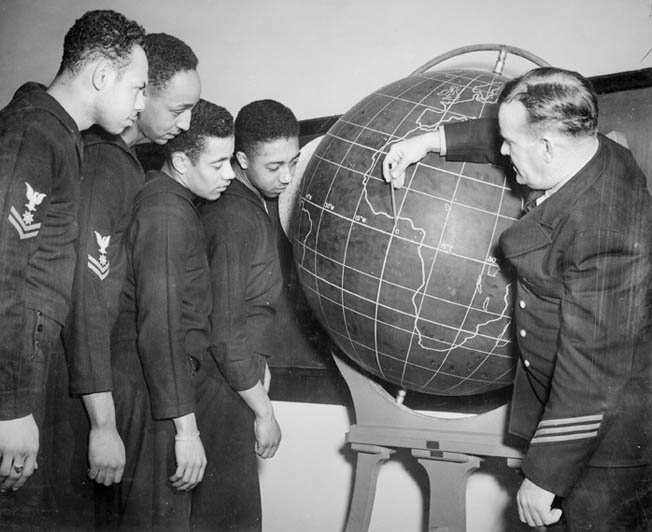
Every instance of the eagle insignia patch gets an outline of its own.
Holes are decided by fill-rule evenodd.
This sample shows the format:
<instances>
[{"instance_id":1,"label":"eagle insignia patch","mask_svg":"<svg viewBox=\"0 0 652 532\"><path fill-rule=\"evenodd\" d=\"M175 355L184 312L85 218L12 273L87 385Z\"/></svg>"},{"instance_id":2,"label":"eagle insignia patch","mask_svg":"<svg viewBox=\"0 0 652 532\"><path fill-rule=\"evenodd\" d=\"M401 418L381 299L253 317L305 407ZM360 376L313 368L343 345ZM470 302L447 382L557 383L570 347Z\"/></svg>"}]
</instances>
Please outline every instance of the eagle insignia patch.
<instances>
[{"instance_id":1,"label":"eagle insignia patch","mask_svg":"<svg viewBox=\"0 0 652 532\"><path fill-rule=\"evenodd\" d=\"M18 235L21 240L37 237L42 223L34 223L34 214L37 208L43 201L47 194L35 191L29 183L25 182L27 188L26 193L27 202L25 205L26 209L21 215L12 205L8 219L17 231Z\"/></svg>"},{"instance_id":2,"label":"eagle insignia patch","mask_svg":"<svg viewBox=\"0 0 652 532\"><path fill-rule=\"evenodd\" d=\"M95 230L94 232L99 250L99 258L97 259L90 254L88 256L88 267L100 280L104 280L108 275L110 271L110 263L107 259L107 249L110 243L111 235L103 236Z\"/></svg>"}]
</instances>

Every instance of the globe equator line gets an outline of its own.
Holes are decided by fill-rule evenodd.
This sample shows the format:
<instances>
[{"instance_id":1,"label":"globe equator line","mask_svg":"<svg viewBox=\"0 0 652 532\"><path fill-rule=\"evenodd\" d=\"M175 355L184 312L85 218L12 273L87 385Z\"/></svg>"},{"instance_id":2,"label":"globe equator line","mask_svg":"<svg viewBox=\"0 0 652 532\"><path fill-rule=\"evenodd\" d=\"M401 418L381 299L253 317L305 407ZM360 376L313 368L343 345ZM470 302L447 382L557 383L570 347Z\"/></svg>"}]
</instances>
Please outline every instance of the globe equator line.
<instances>
[{"instance_id":1,"label":"globe equator line","mask_svg":"<svg viewBox=\"0 0 652 532\"><path fill-rule=\"evenodd\" d=\"M466 330L462 329L466 336L465 340L454 346L453 349L460 347L482 354L506 358L511 358L511 355L503 355L492 351L488 351L466 346L464 342L476 338L482 338L488 340L493 341L496 347L503 347L509 344L510 342L499 337L492 336L474 331ZM435 321L430 319L422 318L422 322L434 325L457 332L460 327L454 327L445 323ZM399 331L410 333L412 331L386 321L378 320L382 324ZM372 319L373 317L369 315L350 307L345 308L353 313L366 318ZM424 334L421 334L423 338L434 343L443 343L450 344ZM413 317L413 315L390 307L384 306L385 309L392 310L409 317ZM432 347L428 349L433 352L440 353L448 350L448 348L442 349ZM322 294L325 300L336 304L336 301ZM337 329L331 328L334 332ZM499 345L502 341L503 345ZM313 290L309 287L308 290Z\"/></svg>"},{"instance_id":2,"label":"globe equator line","mask_svg":"<svg viewBox=\"0 0 652 532\"><path fill-rule=\"evenodd\" d=\"M302 271L320 281L338 290L344 290L348 295L352 295L370 303L374 303L371 299L367 298L347 289L343 288L324 278L318 276L314 273L306 269L303 265L299 265ZM371 274L343 264L320 254L320 256L354 272L370 278L375 281L382 282L380 278ZM429 294L425 296L430 300L437 301L459 307L466 308L467 306L461 303ZM384 282L388 285L409 292L414 292L417 290L412 288L385 280ZM496 313L491 311L473 307L473 310L498 317L506 317L503 313ZM391 310L395 310L400 313L411 316L413 315L406 312L400 311L394 307L389 307L383 304L383 307ZM429 320L425 320L432 323L436 323Z\"/></svg>"},{"instance_id":3,"label":"globe equator line","mask_svg":"<svg viewBox=\"0 0 652 532\"><path fill-rule=\"evenodd\" d=\"M475 337L484 338L492 341L496 343L503 341L506 346L510 342L507 340L503 340L501 336L491 336L480 332L463 329L461 327L454 327L445 323L439 322L426 318L419 318L425 323L431 324L455 331L461 330L469 337L465 341ZM344 306L345 310L366 318L372 319L373 317L350 307ZM383 304L383 308L394 311L414 319L414 315ZM379 320L384 325L386 325L394 329L410 333L410 330L399 327L392 323L386 322ZM319 296L332 303L338 303L337 301L319 292ZM468 349L484 354L494 354L492 353L474 348L464 347ZM423 334L423 338L433 342L439 342L441 341ZM350 294L365 300L373 305L373 301L362 297L354 293L347 291ZM440 350L435 348L428 348L434 352L442 352L447 349ZM461 347L465 342L461 342L457 344L453 347ZM504 316L498 314L495 321ZM317 279L327 283L326 280L317 277ZM486 326L485 322L478 326ZM311 286L306 289L312 290ZM499 357L504 355L495 355ZM337 329L330 328L335 331Z\"/></svg>"}]
</instances>

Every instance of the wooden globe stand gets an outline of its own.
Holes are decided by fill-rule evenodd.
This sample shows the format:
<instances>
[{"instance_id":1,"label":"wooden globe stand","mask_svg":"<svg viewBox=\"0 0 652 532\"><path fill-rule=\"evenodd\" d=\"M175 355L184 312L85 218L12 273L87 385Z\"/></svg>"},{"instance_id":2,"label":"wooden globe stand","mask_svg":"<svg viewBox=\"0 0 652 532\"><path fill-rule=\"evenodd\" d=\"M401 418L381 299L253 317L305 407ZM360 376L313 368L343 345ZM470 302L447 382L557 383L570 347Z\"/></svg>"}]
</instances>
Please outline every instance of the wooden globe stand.
<instances>
[{"instance_id":1,"label":"wooden globe stand","mask_svg":"<svg viewBox=\"0 0 652 532\"><path fill-rule=\"evenodd\" d=\"M351 392L356 419L345 438L357 455L354 487L345 532L368 532L380 466L399 448L408 449L427 473L430 490L428 532L466 532L466 487L468 478L480 465L483 456L507 458L507 466L518 467L522 454L503 443L508 405L504 405L485 413L461 418L438 418L416 412L401 404L381 387L338 356L332 355Z\"/></svg>"},{"instance_id":2,"label":"wooden globe stand","mask_svg":"<svg viewBox=\"0 0 652 532\"><path fill-rule=\"evenodd\" d=\"M368 532L379 468L399 448L410 449L412 455L427 472L430 490L429 521L428 532L466 532L466 488L468 477L478 468L483 457L504 457L509 467L519 467L522 456L519 451L503 443L509 405L504 405L482 414L459 418L439 418L418 413L404 406L379 386L343 360L333 355L337 365L347 383L353 399L356 421L347 434L346 440L357 454L356 474L350 510L344 532ZM495 51L499 54L492 72L502 74L508 54L516 55L539 66L551 66L546 61L522 49L502 44L489 43L463 47L436 57L413 72L411 76L421 74L445 61L469 53Z\"/></svg>"}]
</instances>

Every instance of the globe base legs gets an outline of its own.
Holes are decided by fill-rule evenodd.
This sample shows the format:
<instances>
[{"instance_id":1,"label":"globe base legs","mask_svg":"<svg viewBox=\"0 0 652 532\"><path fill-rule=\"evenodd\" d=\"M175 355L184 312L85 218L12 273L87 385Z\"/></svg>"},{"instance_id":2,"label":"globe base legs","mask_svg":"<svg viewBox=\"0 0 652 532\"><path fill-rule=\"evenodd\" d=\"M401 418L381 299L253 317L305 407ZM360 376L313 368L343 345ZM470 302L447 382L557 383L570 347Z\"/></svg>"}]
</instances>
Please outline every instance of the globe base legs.
<instances>
[{"instance_id":1,"label":"globe base legs","mask_svg":"<svg viewBox=\"0 0 652 532\"><path fill-rule=\"evenodd\" d=\"M479 457L449 453L445 453L440 457L431 457L431 451L413 449L412 454L427 473L429 481L430 496L429 511L429 532L466 532L466 490L468 477L481 465Z\"/></svg>"},{"instance_id":2,"label":"globe base legs","mask_svg":"<svg viewBox=\"0 0 652 532\"><path fill-rule=\"evenodd\" d=\"M357 453L356 475L349 514L345 532L368 532L372 512L379 468L399 448L408 449L427 473L430 487L429 532L466 532L466 486L469 475L480 466L483 456L505 457L508 466L515 467L522 457L521 453L503 442L508 411L505 405L485 413L457 418L438 418L416 412L398 403L380 386L347 362L333 354L334 359L350 390L354 406L356 422L346 435L346 440Z\"/></svg>"},{"instance_id":3,"label":"globe base legs","mask_svg":"<svg viewBox=\"0 0 652 532\"><path fill-rule=\"evenodd\" d=\"M396 450L373 445L354 444L350 447L357 452L357 460L353 496L346 525L345 532L366 532L369 527L377 483L377 478L380 467Z\"/></svg>"}]
</instances>

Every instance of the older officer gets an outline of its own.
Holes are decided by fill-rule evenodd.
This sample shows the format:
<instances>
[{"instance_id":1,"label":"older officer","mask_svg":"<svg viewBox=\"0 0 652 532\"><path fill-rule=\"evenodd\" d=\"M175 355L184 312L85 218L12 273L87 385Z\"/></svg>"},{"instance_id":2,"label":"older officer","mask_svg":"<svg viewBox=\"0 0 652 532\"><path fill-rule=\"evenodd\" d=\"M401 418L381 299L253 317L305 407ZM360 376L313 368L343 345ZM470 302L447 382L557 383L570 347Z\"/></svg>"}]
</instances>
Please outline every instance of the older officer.
<instances>
[{"instance_id":1,"label":"older officer","mask_svg":"<svg viewBox=\"0 0 652 532\"><path fill-rule=\"evenodd\" d=\"M517 269L518 281L515 317L521 357L515 380L509 431L530 442L522 466L525 477L517 496L520 518L532 526L549 525L559 520L563 510L569 531L644 531L650 515L652 403L650 396L650 299L652 224L652 207L645 178L629 151L597 133L597 100L587 80L576 73L546 67L532 71L506 84L499 99L499 120L502 154L510 157L518 182L540 193L530 211L501 235L501 249ZM385 178L401 180L406 167L428 152L441 149L439 134L433 132L398 144L391 148L384 162ZM472 143L484 135L486 150L470 150L471 159L491 159L492 134L483 122L484 133L468 132ZM460 140L460 127L451 127L447 142L448 150L459 154L451 139Z\"/></svg>"}]
</instances>

